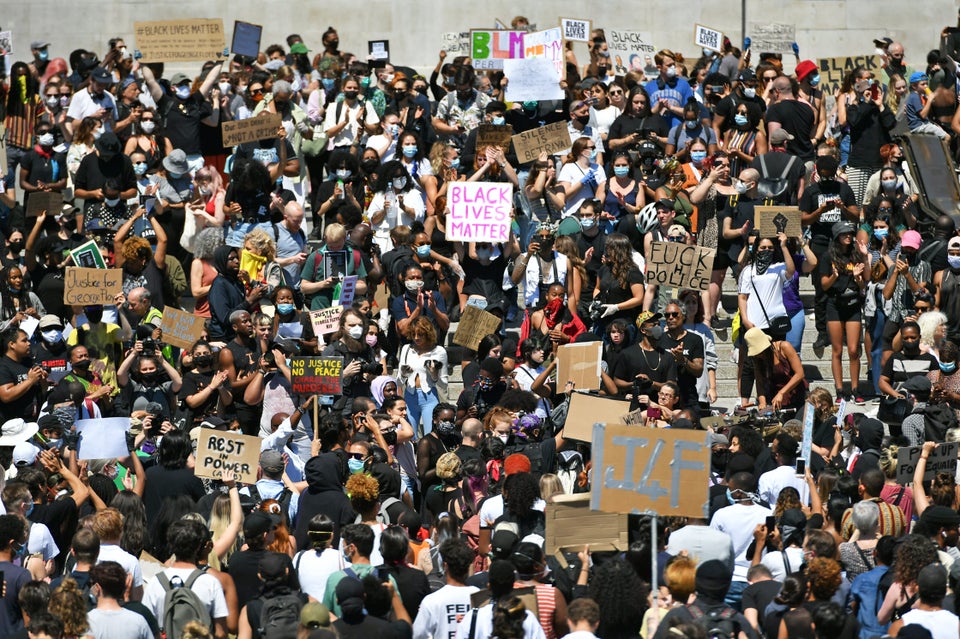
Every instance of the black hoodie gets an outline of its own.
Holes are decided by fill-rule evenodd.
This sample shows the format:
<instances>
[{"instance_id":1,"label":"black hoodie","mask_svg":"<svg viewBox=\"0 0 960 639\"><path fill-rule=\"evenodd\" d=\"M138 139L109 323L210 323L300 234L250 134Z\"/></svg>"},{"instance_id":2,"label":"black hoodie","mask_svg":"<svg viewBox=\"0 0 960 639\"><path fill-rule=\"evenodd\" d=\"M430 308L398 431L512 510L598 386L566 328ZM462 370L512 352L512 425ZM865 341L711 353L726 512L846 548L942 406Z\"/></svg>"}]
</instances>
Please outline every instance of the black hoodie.
<instances>
[{"instance_id":1,"label":"black hoodie","mask_svg":"<svg viewBox=\"0 0 960 639\"><path fill-rule=\"evenodd\" d=\"M854 439L854 443L860 448L861 453L851 473L853 478L859 480L860 475L866 470L879 467L880 450L884 434L884 426L882 422L876 419L869 418L861 421L858 428L858 434Z\"/></svg>"},{"instance_id":2,"label":"black hoodie","mask_svg":"<svg viewBox=\"0 0 960 639\"><path fill-rule=\"evenodd\" d=\"M344 484L341 478L341 458L335 452L325 452L308 460L305 466L305 474L308 485L308 489L300 494L295 535L298 548L309 548L308 529L311 518L318 514L325 514L334 521L334 537L330 544L331 549L339 546L340 532L343 526L353 523L356 515L344 491Z\"/></svg>"}]
</instances>

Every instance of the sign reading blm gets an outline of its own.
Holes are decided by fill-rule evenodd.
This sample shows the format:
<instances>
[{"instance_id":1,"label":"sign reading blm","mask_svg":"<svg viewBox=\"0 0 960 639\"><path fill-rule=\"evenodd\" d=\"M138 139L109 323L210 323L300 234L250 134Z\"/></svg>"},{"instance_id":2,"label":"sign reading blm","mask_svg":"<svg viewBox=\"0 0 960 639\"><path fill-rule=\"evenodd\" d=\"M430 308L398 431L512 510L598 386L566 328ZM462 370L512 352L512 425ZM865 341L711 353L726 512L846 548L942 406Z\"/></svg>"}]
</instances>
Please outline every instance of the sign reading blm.
<instances>
[{"instance_id":1,"label":"sign reading blm","mask_svg":"<svg viewBox=\"0 0 960 639\"><path fill-rule=\"evenodd\" d=\"M217 60L223 56L226 43L222 19L199 19L141 22L134 22L134 29L136 45L143 55L142 62L175 62Z\"/></svg>"},{"instance_id":2,"label":"sign reading blm","mask_svg":"<svg viewBox=\"0 0 960 639\"><path fill-rule=\"evenodd\" d=\"M716 250L699 246L670 242L655 242L651 243L650 254L647 258L646 278L648 283L677 288L688 288L696 290L707 290L709 287Z\"/></svg>"}]
</instances>

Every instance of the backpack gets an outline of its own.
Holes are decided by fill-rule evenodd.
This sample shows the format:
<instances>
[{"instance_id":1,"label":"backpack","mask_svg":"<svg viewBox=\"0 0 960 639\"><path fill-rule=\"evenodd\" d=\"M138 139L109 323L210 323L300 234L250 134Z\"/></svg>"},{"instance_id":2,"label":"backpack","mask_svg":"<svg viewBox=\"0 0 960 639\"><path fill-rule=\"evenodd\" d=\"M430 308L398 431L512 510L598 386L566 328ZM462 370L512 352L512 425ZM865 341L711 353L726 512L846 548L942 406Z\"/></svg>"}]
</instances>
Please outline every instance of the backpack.
<instances>
[{"instance_id":1,"label":"backpack","mask_svg":"<svg viewBox=\"0 0 960 639\"><path fill-rule=\"evenodd\" d=\"M296 636L299 625L300 615L304 602L298 594L288 593L272 597L251 600L248 606L248 620L256 638L261 639L288 639Z\"/></svg>"},{"instance_id":2,"label":"backpack","mask_svg":"<svg viewBox=\"0 0 960 639\"><path fill-rule=\"evenodd\" d=\"M693 623L701 627L706 631L708 639L736 639L740 631L740 625L735 618L737 612L729 606L725 606L721 609L714 609L705 613L695 602L685 606L692 618Z\"/></svg>"},{"instance_id":3,"label":"backpack","mask_svg":"<svg viewBox=\"0 0 960 639\"><path fill-rule=\"evenodd\" d=\"M770 177L766 165L765 158L765 154L761 154L759 158L761 166L761 177L757 184L757 188L760 195L765 198L776 198L785 192L789 185L788 176L798 157L791 155L790 159L779 178L774 178Z\"/></svg>"},{"instance_id":4,"label":"backpack","mask_svg":"<svg viewBox=\"0 0 960 639\"><path fill-rule=\"evenodd\" d=\"M395 497L389 497L381 502L377 518L382 523L388 526L400 522L393 522L387 509L398 503L402 503L402 501ZM404 511L406 513L406 507Z\"/></svg>"},{"instance_id":5,"label":"backpack","mask_svg":"<svg viewBox=\"0 0 960 639\"><path fill-rule=\"evenodd\" d=\"M539 442L531 442L533 443L513 444L505 448L505 457L515 453L521 453L529 459L531 466L530 473L539 479L543 471L542 449Z\"/></svg>"},{"instance_id":6,"label":"backpack","mask_svg":"<svg viewBox=\"0 0 960 639\"><path fill-rule=\"evenodd\" d=\"M585 471L585 466L582 454L578 451L572 450L566 450L558 453L557 464L557 475L566 494L572 494L586 492L586 486L581 486L579 481L581 472Z\"/></svg>"},{"instance_id":7,"label":"backpack","mask_svg":"<svg viewBox=\"0 0 960 639\"><path fill-rule=\"evenodd\" d=\"M945 433L951 429L958 427L958 422L955 411L948 405L939 403L935 404L926 404L921 408L915 409L915 413L923 414L924 424L925 440L941 442L945 440Z\"/></svg>"},{"instance_id":8,"label":"backpack","mask_svg":"<svg viewBox=\"0 0 960 639\"><path fill-rule=\"evenodd\" d=\"M293 494L291 490L285 486L280 493L275 499L277 501L281 511L281 515L286 525L290 527L289 516L289 507ZM260 503L264 501L254 483L249 488L250 495L255 504L255 508L258 508Z\"/></svg>"},{"instance_id":9,"label":"backpack","mask_svg":"<svg viewBox=\"0 0 960 639\"><path fill-rule=\"evenodd\" d=\"M159 582L165 593L163 602L162 625L166 639L181 639L185 625L192 621L197 621L212 630L212 620L207 606L192 589L193 584L205 573L198 568L193 570L184 583L177 575L171 580L163 571L157 575Z\"/></svg>"}]
</instances>

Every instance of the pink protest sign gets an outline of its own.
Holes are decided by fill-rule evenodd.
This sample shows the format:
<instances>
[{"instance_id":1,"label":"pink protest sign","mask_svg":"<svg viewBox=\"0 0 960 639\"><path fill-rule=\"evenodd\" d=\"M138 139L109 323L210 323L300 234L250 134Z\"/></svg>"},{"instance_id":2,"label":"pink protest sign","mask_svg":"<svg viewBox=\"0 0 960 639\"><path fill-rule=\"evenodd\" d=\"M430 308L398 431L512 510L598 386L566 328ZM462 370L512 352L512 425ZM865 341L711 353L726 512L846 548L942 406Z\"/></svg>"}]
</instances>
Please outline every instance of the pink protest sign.
<instances>
[{"instance_id":1,"label":"pink protest sign","mask_svg":"<svg viewBox=\"0 0 960 639\"><path fill-rule=\"evenodd\" d=\"M450 182L448 188L448 200L449 210L446 232L447 239L453 241L482 242L507 242L510 234L513 190L512 184L475 182Z\"/></svg>"}]
</instances>

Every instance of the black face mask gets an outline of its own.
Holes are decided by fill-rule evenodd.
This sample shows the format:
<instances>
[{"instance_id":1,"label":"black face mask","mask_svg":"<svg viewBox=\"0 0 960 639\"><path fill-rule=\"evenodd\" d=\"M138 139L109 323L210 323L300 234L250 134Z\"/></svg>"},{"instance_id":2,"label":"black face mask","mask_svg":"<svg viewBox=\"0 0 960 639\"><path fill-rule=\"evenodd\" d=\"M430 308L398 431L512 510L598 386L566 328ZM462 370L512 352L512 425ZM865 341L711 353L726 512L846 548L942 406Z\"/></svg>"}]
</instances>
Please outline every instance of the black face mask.
<instances>
[{"instance_id":1,"label":"black face mask","mask_svg":"<svg viewBox=\"0 0 960 639\"><path fill-rule=\"evenodd\" d=\"M904 341L902 344L902 350L903 354L912 357L919 355L920 351L920 347L919 342L908 342Z\"/></svg>"},{"instance_id":2,"label":"black face mask","mask_svg":"<svg viewBox=\"0 0 960 639\"><path fill-rule=\"evenodd\" d=\"M372 158L361 160L361 167L365 173L369 174L375 172L380 165L379 161Z\"/></svg>"},{"instance_id":3,"label":"black face mask","mask_svg":"<svg viewBox=\"0 0 960 639\"><path fill-rule=\"evenodd\" d=\"M85 360L80 360L72 364L72 369L80 371L85 371L89 369L91 363L89 359Z\"/></svg>"},{"instance_id":4,"label":"black face mask","mask_svg":"<svg viewBox=\"0 0 960 639\"><path fill-rule=\"evenodd\" d=\"M11 252L15 253L19 253L23 249L24 245L23 241L13 241L9 243L9 248Z\"/></svg>"},{"instance_id":5,"label":"black face mask","mask_svg":"<svg viewBox=\"0 0 960 639\"><path fill-rule=\"evenodd\" d=\"M392 431L384 432L383 435L384 441L389 445L396 445L397 441L397 432L394 430L390 430Z\"/></svg>"},{"instance_id":6,"label":"black face mask","mask_svg":"<svg viewBox=\"0 0 960 639\"><path fill-rule=\"evenodd\" d=\"M194 362L197 367L202 368L209 367L211 364L212 366L213 358L211 354L203 354L205 355L200 355L194 358Z\"/></svg>"},{"instance_id":7,"label":"black face mask","mask_svg":"<svg viewBox=\"0 0 960 639\"><path fill-rule=\"evenodd\" d=\"M332 50L337 50L339 46L339 40L329 40L327 46Z\"/></svg>"},{"instance_id":8,"label":"black face mask","mask_svg":"<svg viewBox=\"0 0 960 639\"><path fill-rule=\"evenodd\" d=\"M724 474L730 454L728 449L720 449L711 452L711 467L713 471L719 474Z\"/></svg>"},{"instance_id":9,"label":"black face mask","mask_svg":"<svg viewBox=\"0 0 960 639\"><path fill-rule=\"evenodd\" d=\"M344 94L345 99L356 99L358 95L358 91L345 91Z\"/></svg>"},{"instance_id":10,"label":"black face mask","mask_svg":"<svg viewBox=\"0 0 960 639\"><path fill-rule=\"evenodd\" d=\"M586 126L589 122L589 115L584 115L582 116L576 116L576 121L582 125Z\"/></svg>"},{"instance_id":11,"label":"black face mask","mask_svg":"<svg viewBox=\"0 0 960 639\"><path fill-rule=\"evenodd\" d=\"M159 376L157 372L153 372L149 373L141 373L141 377L142 383L146 386L151 386L156 385L159 379Z\"/></svg>"}]
</instances>

